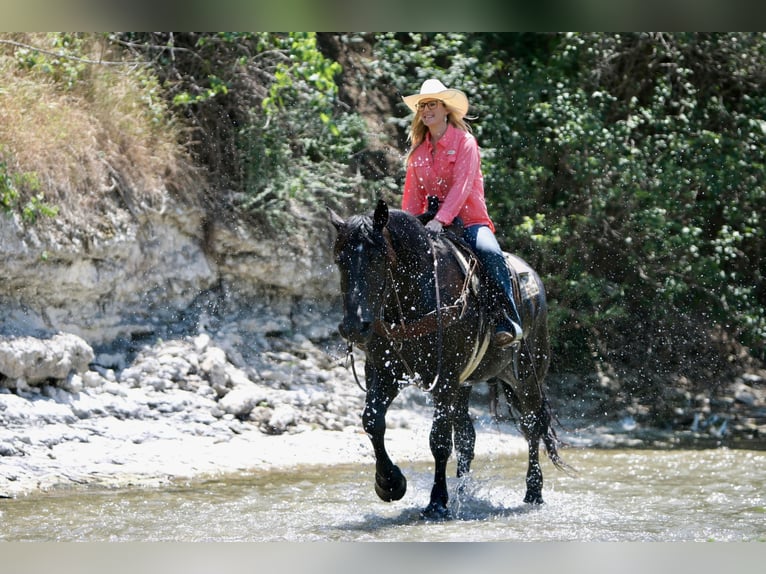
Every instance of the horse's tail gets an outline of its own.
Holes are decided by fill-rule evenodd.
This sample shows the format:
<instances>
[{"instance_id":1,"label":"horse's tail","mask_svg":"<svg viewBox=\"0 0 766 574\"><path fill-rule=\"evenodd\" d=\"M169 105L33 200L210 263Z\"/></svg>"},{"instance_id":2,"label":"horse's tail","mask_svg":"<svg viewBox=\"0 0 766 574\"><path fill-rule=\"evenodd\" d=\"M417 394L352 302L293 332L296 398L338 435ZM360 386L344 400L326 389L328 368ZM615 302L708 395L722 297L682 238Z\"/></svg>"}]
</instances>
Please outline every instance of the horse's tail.
<instances>
[{"instance_id":1,"label":"horse's tail","mask_svg":"<svg viewBox=\"0 0 766 574\"><path fill-rule=\"evenodd\" d=\"M543 401L544 419L547 423L541 437L548 457L553 464L557 469L571 474L577 472L572 466L563 461L558 451L558 446L564 444L558 437L553 421L559 422L550 406L547 396L543 396Z\"/></svg>"}]
</instances>

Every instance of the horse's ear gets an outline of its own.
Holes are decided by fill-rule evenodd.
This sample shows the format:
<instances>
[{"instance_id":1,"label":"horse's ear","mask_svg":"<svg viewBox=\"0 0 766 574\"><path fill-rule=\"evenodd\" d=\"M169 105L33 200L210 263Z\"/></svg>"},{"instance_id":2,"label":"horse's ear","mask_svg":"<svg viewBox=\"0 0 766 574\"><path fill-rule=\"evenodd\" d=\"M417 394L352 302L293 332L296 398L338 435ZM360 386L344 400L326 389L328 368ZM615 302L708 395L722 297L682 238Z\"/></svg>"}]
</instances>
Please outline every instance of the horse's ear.
<instances>
[{"instance_id":1,"label":"horse's ear","mask_svg":"<svg viewBox=\"0 0 766 574\"><path fill-rule=\"evenodd\" d=\"M373 228L378 231L381 231L386 225L388 223L389 213L388 207L385 201L379 198L373 217Z\"/></svg>"},{"instance_id":2,"label":"horse's ear","mask_svg":"<svg viewBox=\"0 0 766 574\"><path fill-rule=\"evenodd\" d=\"M329 216L331 222L338 231L346 225L343 219L335 213L330 207L327 208Z\"/></svg>"}]
</instances>

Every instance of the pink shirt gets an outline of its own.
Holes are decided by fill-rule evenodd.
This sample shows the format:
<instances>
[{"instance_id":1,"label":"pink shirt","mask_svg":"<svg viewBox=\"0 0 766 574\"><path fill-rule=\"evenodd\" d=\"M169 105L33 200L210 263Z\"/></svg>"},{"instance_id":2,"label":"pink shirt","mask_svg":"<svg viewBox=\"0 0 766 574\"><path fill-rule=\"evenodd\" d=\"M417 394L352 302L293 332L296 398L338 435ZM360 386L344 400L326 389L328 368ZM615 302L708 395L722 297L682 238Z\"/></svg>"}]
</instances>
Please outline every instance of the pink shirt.
<instances>
[{"instance_id":1,"label":"pink shirt","mask_svg":"<svg viewBox=\"0 0 766 574\"><path fill-rule=\"evenodd\" d=\"M478 143L472 134L448 125L446 132L437 142L436 151L433 155L430 132L409 158L406 173L401 209L417 216L427 210L427 195L436 195L440 201L440 208L435 218L444 224L449 224L458 215L466 227L479 224L487 225L494 233L495 229L486 209Z\"/></svg>"}]
</instances>

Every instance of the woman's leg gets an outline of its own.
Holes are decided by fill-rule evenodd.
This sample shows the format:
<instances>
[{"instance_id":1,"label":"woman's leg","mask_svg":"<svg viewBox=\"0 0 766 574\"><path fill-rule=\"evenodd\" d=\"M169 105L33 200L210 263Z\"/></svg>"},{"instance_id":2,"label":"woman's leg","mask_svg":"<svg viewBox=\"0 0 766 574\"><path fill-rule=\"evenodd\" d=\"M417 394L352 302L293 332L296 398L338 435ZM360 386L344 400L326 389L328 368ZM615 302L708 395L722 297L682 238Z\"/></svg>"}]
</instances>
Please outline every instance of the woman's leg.
<instances>
[{"instance_id":1,"label":"woman's leg","mask_svg":"<svg viewBox=\"0 0 766 574\"><path fill-rule=\"evenodd\" d=\"M517 342L521 339L522 333L521 319L513 296L511 278L504 256L493 232L489 227L481 225L464 228L464 238L471 246L484 267L487 274L495 284L495 288L504 295L506 301L498 303L497 307L501 308L494 341L496 346L504 347ZM506 308L508 313L504 312Z\"/></svg>"}]
</instances>

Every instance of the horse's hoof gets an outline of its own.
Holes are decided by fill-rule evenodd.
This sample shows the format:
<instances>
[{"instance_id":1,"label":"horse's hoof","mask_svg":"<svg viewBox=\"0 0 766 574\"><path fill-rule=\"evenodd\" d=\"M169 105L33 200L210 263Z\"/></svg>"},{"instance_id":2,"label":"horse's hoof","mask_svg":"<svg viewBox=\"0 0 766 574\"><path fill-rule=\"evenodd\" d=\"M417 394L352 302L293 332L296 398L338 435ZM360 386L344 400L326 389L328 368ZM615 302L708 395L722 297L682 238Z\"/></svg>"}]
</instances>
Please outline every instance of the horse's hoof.
<instances>
[{"instance_id":1,"label":"horse's hoof","mask_svg":"<svg viewBox=\"0 0 766 574\"><path fill-rule=\"evenodd\" d=\"M407 482L405 477L395 466L395 472L392 473L392 477L388 480L384 480L379 474L376 474L375 485L375 491L381 500L388 502L400 500L405 495L407 488Z\"/></svg>"},{"instance_id":2,"label":"horse's hoof","mask_svg":"<svg viewBox=\"0 0 766 574\"><path fill-rule=\"evenodd\" d=\"M442 521L451 520L452 516L450 510L442 504L434 502L431 502L420 514L422 519L429 521Z\"/></svg>"},{"instance_id":3,"label":"horse's hoof","mask_svg":"<svg viewBox=\"0 0 766 574\"><path fill-rule=\"evenodd\" d=\"M527 493L524 499L524 503L528 504L539 505L545 504L541 493L535 493L527 492Z\"/></svg>"}]
</instances>

